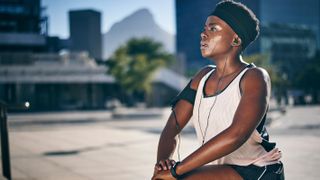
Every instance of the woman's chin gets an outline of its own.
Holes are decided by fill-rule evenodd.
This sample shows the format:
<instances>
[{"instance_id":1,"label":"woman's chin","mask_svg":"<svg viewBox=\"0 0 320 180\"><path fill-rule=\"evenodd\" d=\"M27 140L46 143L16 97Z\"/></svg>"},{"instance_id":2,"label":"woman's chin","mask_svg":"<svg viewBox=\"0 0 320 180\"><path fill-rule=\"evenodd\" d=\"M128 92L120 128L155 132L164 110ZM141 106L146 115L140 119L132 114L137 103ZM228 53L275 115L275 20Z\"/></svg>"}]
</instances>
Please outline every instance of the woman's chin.
<instances>
[{"instance_id":1,"label":"woman's chin","mask_svg":"<svg viewBox=\"0 0 320 180\"><path fill-rule=\"evenodd\" d=\"M203 58L207 58L211 55L209 53L202 50L201 49L201 54Z\"/></svg>"}]
</instances>

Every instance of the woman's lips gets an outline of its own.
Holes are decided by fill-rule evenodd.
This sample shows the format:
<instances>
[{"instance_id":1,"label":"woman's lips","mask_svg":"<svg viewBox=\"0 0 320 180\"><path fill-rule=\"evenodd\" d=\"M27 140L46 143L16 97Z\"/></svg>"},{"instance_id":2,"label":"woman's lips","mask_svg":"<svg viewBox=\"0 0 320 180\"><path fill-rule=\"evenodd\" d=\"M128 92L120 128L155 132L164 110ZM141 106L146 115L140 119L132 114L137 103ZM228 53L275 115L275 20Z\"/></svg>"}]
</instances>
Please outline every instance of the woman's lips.
<instances>
[{"instance_id":1,"label":"woman's lips","mask_svg":"<svg viewBox=\"0 0 320 180\"><path fill-rule=\"evenodd\" d=\"M200 42L200 49L203 49L208 48L208 44L204 43L205 42Z\"/></svg>"}]
</instances>

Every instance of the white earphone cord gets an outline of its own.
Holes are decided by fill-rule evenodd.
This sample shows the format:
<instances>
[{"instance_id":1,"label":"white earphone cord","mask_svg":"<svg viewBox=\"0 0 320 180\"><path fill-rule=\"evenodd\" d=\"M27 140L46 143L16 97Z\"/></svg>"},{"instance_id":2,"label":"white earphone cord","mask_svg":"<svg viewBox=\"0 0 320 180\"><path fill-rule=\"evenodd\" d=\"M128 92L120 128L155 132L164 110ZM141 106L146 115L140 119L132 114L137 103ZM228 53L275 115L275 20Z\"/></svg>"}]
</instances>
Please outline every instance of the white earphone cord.
<instances>
[{"instance_id":1,"label":"white earphone cord","mask_svg":"<svg viewBox=\"0 0 320 180\"><path fill-rule=\"evenodd\" d=\"M179 130L180 132L180 127L178 122L176 114L174 109L172 109L173 114L175 119L176 124L176 128L179 133L178 134L178 145L177 149L178 161L182 161L180 159L180 147L181 139L180 134Z\"/></svg>"},{"instance_id":2,"label":"white earphone cord","mask_svg":"<svg viewBox=\"0 0 320 180\"><path fill-rule=\"evenodd\" d=\"M213 108L216 103L218 96L217 94L219 90L220 84L223 81L221 81L224 75L225 71L226 64L228 57L226 57L224 65L222 74L221 79L220 77L217 84L217 88L214 94L216 95L216 99L215 97L214 101L211 106L209 111L206 123L205 131L203 131L200 123L200 108L201 104L202 96L200 96L200 100L198 108L198 122L200 130L202 137L202 145L204 144L205 138L209 124L209 119L211 112Z\"/></svg>"}]
</instances>

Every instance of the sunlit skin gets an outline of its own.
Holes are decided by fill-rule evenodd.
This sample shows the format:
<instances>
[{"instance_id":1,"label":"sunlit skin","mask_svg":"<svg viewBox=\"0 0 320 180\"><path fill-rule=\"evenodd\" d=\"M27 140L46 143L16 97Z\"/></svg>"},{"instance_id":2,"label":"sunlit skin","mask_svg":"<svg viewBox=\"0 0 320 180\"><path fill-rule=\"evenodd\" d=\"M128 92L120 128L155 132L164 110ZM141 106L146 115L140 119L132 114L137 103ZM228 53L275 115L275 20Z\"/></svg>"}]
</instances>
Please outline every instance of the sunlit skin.
<instances>
[{"instance_id":1,"label":"sunlit skin","mask_svg":"<svg viewBox=\"0 0 320 180\"><path fill-rule=\"evenodd\" d=\"M229 166L225 165L204 165L229 154L237 149L247 140L258 125L266 111L269 102L271 89L269 75L264 69L258 68L250 68L245 74L240 82L241 99L233 119L233 123L226 129L189 155L177 166L176 172L179 174L186 174L185 180L204 180L208 179L213 180L242 180L241 176ZM202 56L211 60L216 66L216 70L209 78L205 87L205 93L210 96L219 90L224 89L245 67L248 64L241 59L241 40L233 30L222 20L215 16L209 16L206 21L201 37L200 48ZM193 105L184 100L180 100L176 105L174 110L176 114L178 122L181 128L180 131L176 129L174 116L171 114L164 129L160 137L158 149L157 162L152 180L174 180L169 170L174 163L171 159L173 153L176 145L175 136L186 126L192 115ZM190 87L196 91L202 77L212 69L209 67L205 67L194 76ZM221 79L221 84L217 87L219 79ZM222 73L225 64L226 64L224 73Z\"/></svg>"}]
</instances>

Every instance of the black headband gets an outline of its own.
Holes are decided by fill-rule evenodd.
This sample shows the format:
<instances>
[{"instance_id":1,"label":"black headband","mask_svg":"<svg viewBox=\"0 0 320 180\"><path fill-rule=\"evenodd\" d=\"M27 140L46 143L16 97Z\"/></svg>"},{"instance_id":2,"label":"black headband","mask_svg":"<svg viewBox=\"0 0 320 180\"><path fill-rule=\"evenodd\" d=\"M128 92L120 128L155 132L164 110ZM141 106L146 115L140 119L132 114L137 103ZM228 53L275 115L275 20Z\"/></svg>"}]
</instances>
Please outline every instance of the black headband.
<instances>
[{"instance_id":1,"label":"black headband","mask_svg":"<svg viewBox=\"0 0 320 180\"><path fill-rule=\"evenodd\" d=\"M228 1L230 2L226 2L218 4L216 8L210 15L216 16L226 22L241 39L242 41L242 47L245 48L253 41L255 40L258 33L257 27L256 23L254 23L251 16L249 12L242 9L239 9L238 5L233 2Z\"/></svg>"}]
</instances>

